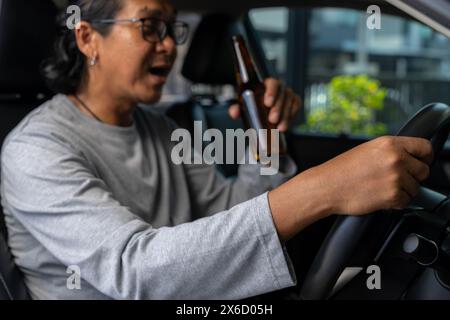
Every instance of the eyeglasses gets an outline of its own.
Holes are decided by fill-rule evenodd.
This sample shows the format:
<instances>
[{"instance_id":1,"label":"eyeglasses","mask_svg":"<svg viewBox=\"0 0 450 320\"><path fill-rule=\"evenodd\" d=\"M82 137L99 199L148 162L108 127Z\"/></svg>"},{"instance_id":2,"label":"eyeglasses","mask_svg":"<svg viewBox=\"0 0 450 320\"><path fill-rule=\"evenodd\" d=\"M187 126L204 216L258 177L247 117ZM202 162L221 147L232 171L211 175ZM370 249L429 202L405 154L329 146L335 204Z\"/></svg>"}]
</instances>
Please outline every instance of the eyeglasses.
<instances>
[{"instance_id":1,"label":"eyeglasses","mask_svg":"<svg viewBox=\"0 0 450 320\"><path fill-rule=\"evenodd\" d=\"M176 45L180 45L184 44L187 40L189 33L189 27L187 23L179 21L172 22L170 23L162 19L151 17L146 18L117 19L110 19L94 20L89 22L96 24L96 23L103 24L112 24L135 23L139 22L141 26L142 35L143 39L151 43L162 42L168 35L175 41Z\"/></svg>"}]
</instances>

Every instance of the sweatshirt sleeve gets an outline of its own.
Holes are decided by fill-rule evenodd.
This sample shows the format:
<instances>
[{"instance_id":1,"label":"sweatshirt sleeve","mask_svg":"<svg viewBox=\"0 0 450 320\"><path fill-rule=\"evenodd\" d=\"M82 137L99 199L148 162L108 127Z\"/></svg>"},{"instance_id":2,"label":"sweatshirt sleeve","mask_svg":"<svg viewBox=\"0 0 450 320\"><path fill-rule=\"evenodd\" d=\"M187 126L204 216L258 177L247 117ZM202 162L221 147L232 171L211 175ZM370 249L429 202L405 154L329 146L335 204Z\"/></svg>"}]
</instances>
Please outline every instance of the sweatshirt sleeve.
<instances>
[{"instance_id":1,"label":"sweatshirt sleeve","mask_svg":"<svg viewBox=\"0 0 450 320\"><path fill-rule=\"evenodd\" d=\"M117 299L240 299L295 285L295 276L275 229L266 193L211 216L173 227L153 228L116 200L102 180L96 177L83 155L74 153L69 147L50 137L35 136L11 139L3 147L1 162L2 176L2 196L6 211L17 219L32 235L40 243L65 266L79 266L83 280L107 296Z\"/></svg>"},{"instance_id":2,"label":"sweatshirt sleeve","mask_svg":"<svg viewBox=\"0 0 450 320\"><path fill-rule=\"evenodd\" d=\"M258 196L279 186L294 176L297 171L297 167L293 160L287 155L279 157L279 166L275 175L265 175L261 174L262 165L248 163L239 165L238 174L235 179L227 179L216 169L214 165L200 164L191 164L185 165L185 170L191 194L192 202L196 209L195 211L203 216L208 216L220 211L226 210L238 204ZM251 155L246 156L251 158Z\"/></svg>"}]
</instances>

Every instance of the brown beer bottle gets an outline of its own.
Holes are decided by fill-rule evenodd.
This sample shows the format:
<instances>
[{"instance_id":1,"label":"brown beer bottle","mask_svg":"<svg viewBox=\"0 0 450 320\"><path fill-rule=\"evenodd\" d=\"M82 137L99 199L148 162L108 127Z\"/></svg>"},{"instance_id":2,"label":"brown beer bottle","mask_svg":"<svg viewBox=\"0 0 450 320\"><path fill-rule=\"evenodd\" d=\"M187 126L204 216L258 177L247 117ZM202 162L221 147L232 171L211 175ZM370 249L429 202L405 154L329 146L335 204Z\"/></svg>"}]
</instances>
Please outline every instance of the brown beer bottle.
<instances>
[{"instance_id":1,"label":"brown beer bottle","mask_svg":"<svg viewBox=\"0 0 450 320\"><path fill-rule=\"evenodd\" d=\"M257 134L257 146L251 145L257 160L260 160L260 152L264 151L267 157L274 153L284 154L286 149L284 137L280 131L278 144L273 142L276 126L268 121L269 108L264 105L264 100L265 86L258 71L244 40L240 34L232 37L236 70L236 75L238 88L237 88L243 121L247 129L252 128L256 130ZM267 135L262 134L262 129L267 129Z\"/></svg>"}]
</instances>

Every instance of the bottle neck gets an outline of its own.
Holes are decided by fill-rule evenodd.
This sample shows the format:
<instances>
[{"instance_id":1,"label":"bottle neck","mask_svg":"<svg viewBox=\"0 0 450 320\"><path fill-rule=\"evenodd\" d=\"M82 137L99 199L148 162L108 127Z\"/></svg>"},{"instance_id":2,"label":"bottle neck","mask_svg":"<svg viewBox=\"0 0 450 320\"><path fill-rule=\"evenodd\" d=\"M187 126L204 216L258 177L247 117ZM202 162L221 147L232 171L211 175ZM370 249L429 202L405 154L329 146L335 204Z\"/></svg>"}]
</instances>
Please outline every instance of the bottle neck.
<instances>
[{"instance_id":1,"label":"bottle neck","mask_svg":"<svg viewBox=\"0 0 450 320\"><path fill-rule=\"evenodd\" d=\"M258 74L256 68L253 63L249 52L244 44L243 39L239 38L235 38L233 42L234 46L237 67L240 80L241 84L246 84L251 83L253 84L258 83L262 83Z\"/></svg>"}]
</instances>

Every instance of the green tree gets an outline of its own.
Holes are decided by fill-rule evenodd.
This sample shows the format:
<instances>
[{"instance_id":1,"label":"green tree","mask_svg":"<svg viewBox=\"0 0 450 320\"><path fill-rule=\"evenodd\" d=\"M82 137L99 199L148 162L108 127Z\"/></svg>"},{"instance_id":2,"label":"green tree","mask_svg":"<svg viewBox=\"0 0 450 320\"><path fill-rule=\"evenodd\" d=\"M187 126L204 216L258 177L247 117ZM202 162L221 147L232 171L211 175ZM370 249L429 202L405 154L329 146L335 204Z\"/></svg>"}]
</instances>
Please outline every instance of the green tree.
<instances>
[{"instance_id":1,"label":"green tree","mask_svg":"<svg viewBox=\"0 0 450 320\"><path fill-rule=\"evenodd\" d=\"M382 123L376 123L375 112L383 110L386 93L386 89L381 87L378 81L365 75L358 75L356 76L335 76L327 86L328 102L326 108L319 108L311 111L307 116L306 124L301 126L303 130L326 133L364 135L375 136L387 134L387 127Z\"/></svg>"}]
</instances>

